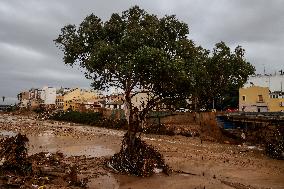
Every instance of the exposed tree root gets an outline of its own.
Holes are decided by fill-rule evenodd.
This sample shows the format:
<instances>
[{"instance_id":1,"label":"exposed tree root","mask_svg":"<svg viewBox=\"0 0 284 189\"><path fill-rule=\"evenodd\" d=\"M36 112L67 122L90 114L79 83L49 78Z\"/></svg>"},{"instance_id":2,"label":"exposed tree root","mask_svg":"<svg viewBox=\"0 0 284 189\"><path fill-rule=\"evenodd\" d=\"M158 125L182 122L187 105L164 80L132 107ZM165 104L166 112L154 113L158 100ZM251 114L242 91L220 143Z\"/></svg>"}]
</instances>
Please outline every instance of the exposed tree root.
<instances>
[{"instance_id":1,"label":"exposed tree root","mask_svg":"<svg viewBox=\"0 0 284 189\"><path fill-rule=\"evenodd\" d=\"M112 168L119 172L133 175L145 177L150 176L154 173L160 170L166 174L169 174L170 170L168 166L166 165L162 155L156 150L151 146L147 144L139 138L135 136L134 140L130 141L128 134L125 134L122 142L122 146L120 152L111 157L109 164Z\"/></svg>"}]
</instances>

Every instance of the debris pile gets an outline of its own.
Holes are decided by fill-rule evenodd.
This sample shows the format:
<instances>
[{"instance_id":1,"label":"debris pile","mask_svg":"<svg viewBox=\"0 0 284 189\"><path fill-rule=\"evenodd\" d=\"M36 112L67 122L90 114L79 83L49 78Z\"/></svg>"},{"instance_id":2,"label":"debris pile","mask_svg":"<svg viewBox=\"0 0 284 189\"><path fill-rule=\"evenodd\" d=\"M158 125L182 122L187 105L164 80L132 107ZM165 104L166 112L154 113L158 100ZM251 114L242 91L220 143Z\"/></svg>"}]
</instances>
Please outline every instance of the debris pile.
<instances>
[{"instance_id":1,"label":"debris pile","mask_svg":"<svg viewBox=\"0 0 284 189\"><path fill-rule=\"evenodd\" d=\"M15 136L8 138L4 138L0 140L0 158L2 159L0 165L0 188L45 188L45 186L53 186L56 188L66 186L76 186L82 188L86 188L88 180L86 178L80 179L76 176L78 171L76 166L69 164L65 162L65 158L63 154L58 152L53 154L51 153L43 152L29 156L28 157L27 150L28 139L25 135L19 134Z\"/></svg>"},{"instance_id":2,"label":"debris pile","mask_svg":"<svg viewBox=\"0 0 284 189\"><path fill-rule=\"evenodd\" d=\"M36 112L37 114L36 118L39 120L47 120L54 116L58 114L60 114L63 112L59 110L51 110L53 109L49 110L39 111Z\"/></svg>"},{"instance_id":3,"label":"debris pile","mask_svg":"<svg viewBox=\"0 0 284 189\"><path fill-rule=\"evenodd\" d=\"M138 176L145 177L150 176L156 172L163 172L168 175L170 171L169 167L166 165L162 155L151 146L147 144L139 138L135 137L132 145L130 147L130 140L127 134L125 134L122 142L122 146L120 152L112 156L108 164L110 167L119 172Z\"/></svg>"},{"instance_id":4,"label":"debris pile","mask_svg":"<svg viewBox=\"0 0 284 189\"><path fill-rule=\"evenodd\" d=\"M1 150L0 153L1 162L0 171L1 175L6 174L13 173L11 174L26 175L30 175L32 172L32 165L28 158L26 144L27 146L28 138L24 135L19 134L15 136L8 138L4 138L0 140L0 146Z\"/></svg>"},{"instance_id":5,"label":"debris pile","mask_svg":"<svg viewBox=\"0 0 284 189\"><path fill-rule=\"evenodd\" d=\"M278 129L274 134L274 138L269 140L266 144L265 149L266 154L270 157L276 159L283 159L284 161L284 137L280 131Z\"/></svg>"}]
</instances>

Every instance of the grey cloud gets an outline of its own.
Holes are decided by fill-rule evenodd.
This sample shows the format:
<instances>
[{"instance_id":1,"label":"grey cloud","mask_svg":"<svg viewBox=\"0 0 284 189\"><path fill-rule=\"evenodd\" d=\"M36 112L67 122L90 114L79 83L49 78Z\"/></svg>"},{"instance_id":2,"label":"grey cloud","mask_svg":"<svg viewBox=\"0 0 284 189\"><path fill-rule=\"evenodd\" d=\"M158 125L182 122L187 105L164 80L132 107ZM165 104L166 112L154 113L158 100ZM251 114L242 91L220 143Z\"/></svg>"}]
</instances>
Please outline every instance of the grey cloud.
<instances>
[{"instance_id":1,"label":"grey cloud","mask_svg":"<svg viewBox=\"0 0 284 189\"><path fill-rule=\"evenodd\" d=\"M89 14L93 13L105 21L115 12L120 13L133 5L137 5L149 12L161 16L168 14L176 14L178 18L188 24L190 29L189 38L193 39L197 44L209 49L213 48L214 44L222 40L228 44L232 49L241 44L246 50L246 57L256 67L259 72L262 71L264 66L271 72L284 68L283 46L284 40L284 0L252 0L248 1L242 0L181 0L177 1L171 0L161 0L149 1L129 0L119 1L107 0L103 1L95 0L86 0L82 1L72 0L51 0L47 1L41 0L9 0L0 2L0 96L15 96L20 90L32 87L42 87L43 85L58 86L82 86L87 87L90 83L79 70L64 65L62 59L62 52L55 46L53 41L60 32L60 29L67 24L78 24Z\"/></svg>"}]
</instances>

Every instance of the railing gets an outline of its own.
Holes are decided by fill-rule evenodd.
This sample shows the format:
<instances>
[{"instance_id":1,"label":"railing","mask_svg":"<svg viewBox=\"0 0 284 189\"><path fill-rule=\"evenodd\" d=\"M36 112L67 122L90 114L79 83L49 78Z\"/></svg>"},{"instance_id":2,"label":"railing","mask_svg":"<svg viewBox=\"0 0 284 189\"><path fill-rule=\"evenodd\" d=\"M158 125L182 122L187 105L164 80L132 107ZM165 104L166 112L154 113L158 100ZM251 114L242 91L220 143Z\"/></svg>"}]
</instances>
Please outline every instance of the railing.
<instances>
[{"instance_id":1,"label":"railing","mask_svg":"<svg viewBox=\"0 0 284 189\"><path fill-rule=\"evenodd\" d=\"M267 104L263 101L259 101L255 103L257 104L255 105L260 106L267 106Z\"/></svg>"}]
</instances>

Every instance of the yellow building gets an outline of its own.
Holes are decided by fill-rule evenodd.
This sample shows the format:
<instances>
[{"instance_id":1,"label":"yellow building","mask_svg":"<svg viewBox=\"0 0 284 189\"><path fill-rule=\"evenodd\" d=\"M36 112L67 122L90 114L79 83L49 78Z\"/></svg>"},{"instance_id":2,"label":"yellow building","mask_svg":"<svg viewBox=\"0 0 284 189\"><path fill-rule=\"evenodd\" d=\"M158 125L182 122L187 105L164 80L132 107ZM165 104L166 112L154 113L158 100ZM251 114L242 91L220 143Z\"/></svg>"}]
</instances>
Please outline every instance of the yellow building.
<instances>
[{"instance_id":1,"label":"yellow building","mask_svg":"<svg viewBox=\"0 0 284 189\"><path fill-rule=\"evenodd\" d=\"M280 112L280 111L284 112L284 92L276 91L278 92L274 92L270 93L270 95L269 108L271 112Z\"/></svg>"},{"instance_id":2,"label":"yellow building","mask_svg":"<svg viewBox=\"0 0 284 189\"><path fill-rule=\"evenodd\" d=\"M239 111L252 112L275 112L284 111L284 93L280 92L276 92L270 93L269 88L267 87L251 86L251 87L239 89Z\"/></svg>"},{"instance_id":3,"label":"yellow building","mask_svg":"<svg viewBox=\"0 0 284 189\"><path fill-rule=\"evenodd\" d=\"M77 111L79 107L79 104L84 102L88 100L96 97L97 95L97 93L93 91L89 90L81 89L79 88L75 88L71 90L68 93L63 96L64 104L63 110L65 111L71 108L73 111Z\"/></svg>"}]
</instances>

